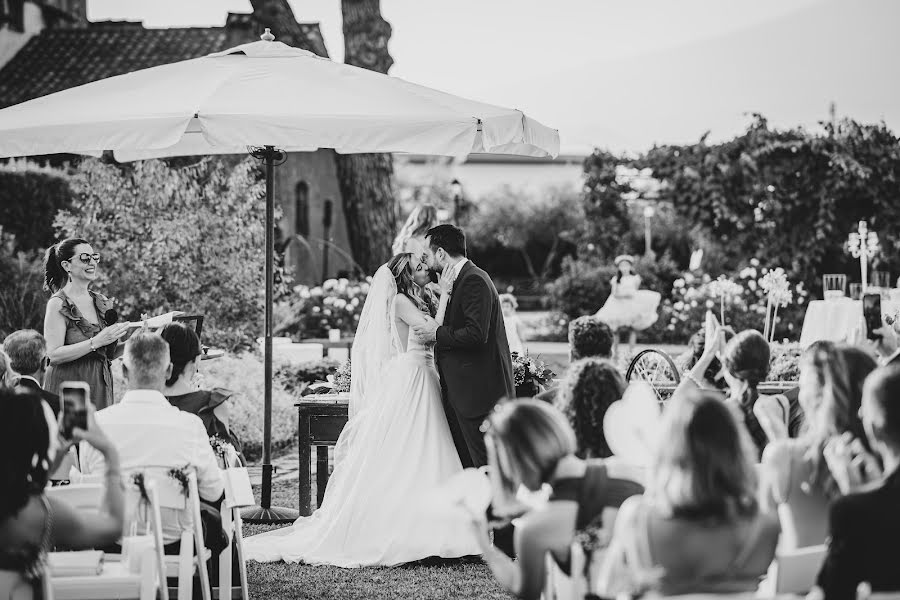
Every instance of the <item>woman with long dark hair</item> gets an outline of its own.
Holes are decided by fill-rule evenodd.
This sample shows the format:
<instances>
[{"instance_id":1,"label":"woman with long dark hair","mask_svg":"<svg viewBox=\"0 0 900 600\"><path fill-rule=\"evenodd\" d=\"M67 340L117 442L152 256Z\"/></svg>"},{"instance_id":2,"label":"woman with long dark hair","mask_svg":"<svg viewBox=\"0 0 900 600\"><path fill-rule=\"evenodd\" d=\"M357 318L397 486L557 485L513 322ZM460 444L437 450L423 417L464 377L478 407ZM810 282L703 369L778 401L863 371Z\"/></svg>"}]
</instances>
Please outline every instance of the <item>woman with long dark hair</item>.
<instances>
[{"instance_id":1,"label":"woman with long dark hair","mask_svg":"<svg viewBox=\"0 0 900 600\"><path fill-rule=\"evenodd\" d=\"M233 446L243 462L241 443L229 426L230 417L228 407L228 401L232 395L231 391L221 388L206 390L200 389L196 383L202 358L202 351L199 337L193 329L184 323L174 322L163 327L160 334L169 345L170 355L173 368L172 373L165 385L163 393L172 405L183 411L189 412L200 417L210 437L216 436Z\"/></svg>"},{"instance_id":2,"label":"woman with long dark hair","mask_svg":"<svg viewBox=\"0 0 900 600\"><path fill-rule=\"evenodd\" d=\"M69 238L49 248L45 256L45 289L52 294L46 308L44 330L50 364L45 374L44 389L59 395L62 381L83 381L90 385L92 402L99 410L113 404L113 382L110 364L117 355L118 343L128 330L127 324L114 322L115 313L112 302L104 295L89 288L99 277L100 256L87 241L79 238Z\"/></svg>"},{"instance_id":3,"label":"woman with long dark hair","mask_svg":"<svg viewBox=\"0 0 900 600\"><path fill-rule=\"evenodd\" d=\"M604 436L603 423L608 407L622 398L626 385L624 379L614 364L605 359L595 358L586 358L573 363L567 372L556 399L556 405L567 418L575 433L577 444L577 455L582 458L607 458L613 454Z\"/></svg>"},{"instance_id":4,"label":"woman with long dark hair","mask_svg":"<svg viewBox=\"0 0 900 600\"><path fill-rule=\"evenodd\" d=\"M11 588L20 586L23 579L37 589L43 570L46 553L57 546L74 550L105 546L114 543L122 534L124 519L124 503L118 453L111 443L93 421L93 415L89 413L87 430L74 429L74 441L85 441L103 454L107 467L105 475L106 490L101 512L78 511L62 502L48 498L44 492L48 483L50 463L50 436L56 433L51 431L45 416L40 395L0 389L0 404L3 408L3 417L0 421L0 534L0 597L9 599Z\"/></svg>"},{"instance_id":5,"label":"woman with long dark hair","mask_svg":"<svg viewBox=\"0 0 900 600\"><path fill-rule=\"evenodd\" d=\"M771 350L769 344L759 332L754 330L746 330L733 337L725 347L722 358L725 379L728 385L728 402L741 417L748 432L757 449L756 458L759 458L768 442L768 437L755 412L757 402L761 398L757 387L769 374Z\"/></svg>"}]
</instances>

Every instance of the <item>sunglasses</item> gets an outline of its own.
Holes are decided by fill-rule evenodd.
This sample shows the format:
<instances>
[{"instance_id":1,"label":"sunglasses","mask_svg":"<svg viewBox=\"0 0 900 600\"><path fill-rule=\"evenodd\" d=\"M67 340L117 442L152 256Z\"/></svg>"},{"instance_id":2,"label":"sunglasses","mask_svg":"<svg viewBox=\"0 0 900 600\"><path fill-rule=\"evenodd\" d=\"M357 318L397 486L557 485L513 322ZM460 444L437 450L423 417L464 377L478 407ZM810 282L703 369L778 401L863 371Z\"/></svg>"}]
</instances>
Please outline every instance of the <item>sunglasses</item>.
<instances>
[{"instance_id":1,"label":"sunglasses","mask_svg":"<svg viewBox=\"0 0 900 600\"><path fill-rule=\"evenodd\" d=\"M84 264L90 264L92 260L96 263L99 264L101 260L101 255L98 253L91 254L85 253L81 253L77 258Z\"/></svg>"}]
</instances>

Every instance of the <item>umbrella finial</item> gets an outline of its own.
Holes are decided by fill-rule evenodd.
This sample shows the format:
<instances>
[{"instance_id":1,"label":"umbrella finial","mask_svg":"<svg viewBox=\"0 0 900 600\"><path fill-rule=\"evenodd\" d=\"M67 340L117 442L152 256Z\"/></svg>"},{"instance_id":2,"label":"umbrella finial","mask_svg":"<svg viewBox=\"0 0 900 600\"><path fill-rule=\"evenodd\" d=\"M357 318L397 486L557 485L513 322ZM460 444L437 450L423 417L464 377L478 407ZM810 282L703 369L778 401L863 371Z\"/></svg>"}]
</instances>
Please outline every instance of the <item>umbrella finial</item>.
<instances>
[{"instance_id":1,"label":"umbrella finial","mask_svg":"<svg viewBox=\"0 0 900 600\"><path fill-rule=\"evenodd\" d=\"M271 42L275 40L275 36L271 33L270 28L265 28L265 29L264 33L260 36L261 40L269 42Z\"/></svg>"}]
</instances>

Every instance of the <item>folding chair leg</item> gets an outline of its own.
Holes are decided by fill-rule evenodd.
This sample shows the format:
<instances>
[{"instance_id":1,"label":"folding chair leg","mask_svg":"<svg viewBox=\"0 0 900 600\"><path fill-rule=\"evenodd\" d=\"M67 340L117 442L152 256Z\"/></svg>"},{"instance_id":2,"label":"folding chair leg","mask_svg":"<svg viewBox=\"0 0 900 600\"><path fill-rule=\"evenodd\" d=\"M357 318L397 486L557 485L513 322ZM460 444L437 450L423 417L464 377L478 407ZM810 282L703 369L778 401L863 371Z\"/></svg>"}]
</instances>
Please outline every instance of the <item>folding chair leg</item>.
<instances>
[{"instance_id":1,"label":"folding chair leg","mask_svg":"<svg viewBox=\"0 0 900 600\"><path fill-rule=\"evenodd\" d=\"M232 594L232 562L233 540L233 525L231 516L232 510L222 510L222 527L226 534L228 540L228 544L218 557L219 567L218 596L219 600L231 600Z\"/></svg>"},{"instance_id":2,"label":"folding chair leg","mask_svg":"<svg viewBox=\"0 0 900 600\"><path fill-rule=\"evenodd\" d=\"M245 557L243 547L242 517L240 508L233 508L234 520L234 526L235 532L234 541L237 551L240 579L242 600L249 600L249 593Z\"/></svg>"},{"instance_id":3,"label":"folding chair leg","mask_svg":"<svg viewBox=\"0 0 900 600\"><path fill-rule=\"evenodd\" d=\"M193 561L194 557L193 542L193 536L187 533L182 535L178 566L178 600L192 600L193 586Z\"/></svg>"}]
</instances>

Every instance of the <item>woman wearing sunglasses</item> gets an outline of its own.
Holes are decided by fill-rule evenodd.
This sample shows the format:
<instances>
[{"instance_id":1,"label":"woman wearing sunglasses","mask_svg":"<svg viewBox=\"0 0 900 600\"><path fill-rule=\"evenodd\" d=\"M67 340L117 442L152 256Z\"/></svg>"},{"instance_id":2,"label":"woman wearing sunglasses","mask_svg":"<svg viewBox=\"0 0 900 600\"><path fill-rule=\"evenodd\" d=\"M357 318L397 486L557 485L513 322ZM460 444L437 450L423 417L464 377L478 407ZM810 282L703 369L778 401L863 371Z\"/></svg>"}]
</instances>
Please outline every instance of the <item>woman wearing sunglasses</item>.
<instances>
[{"instance_id":1,"label":"woman wearing sunglasses","mask_svg":"<svg viewBox=\"0 0 900 600\"><path fill-rule=\"evenodd\" d=\"M113 382L110 364L116 353L119 341L127 331L127 324L113 322L116 318L109 312L113 304L107 297L88 288L98 277L100 257L86 240L75 238L69 238L49 248L45 257L45 289L53 294L47 304L44 326L44 333L50 365L46 372L44 389L58 395L63 381L83 381L90 385L92 402L98 410L113 404Z\"/></svg>"}]
</instances>

